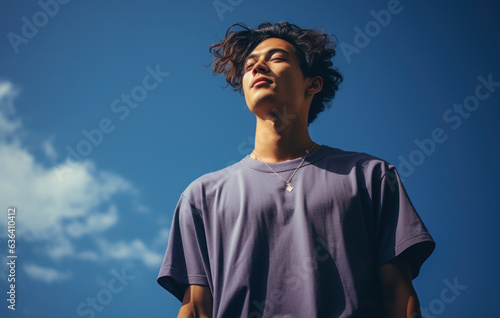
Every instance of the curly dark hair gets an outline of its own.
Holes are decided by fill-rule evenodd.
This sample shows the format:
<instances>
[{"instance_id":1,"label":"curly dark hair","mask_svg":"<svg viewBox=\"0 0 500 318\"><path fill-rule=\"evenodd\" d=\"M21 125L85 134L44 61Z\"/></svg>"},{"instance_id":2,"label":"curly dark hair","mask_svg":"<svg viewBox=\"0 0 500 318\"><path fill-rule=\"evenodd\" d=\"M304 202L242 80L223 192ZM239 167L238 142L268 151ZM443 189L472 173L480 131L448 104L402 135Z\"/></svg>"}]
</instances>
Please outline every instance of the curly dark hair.
<instances>
[{"instance_id":1,"label":"curly dark hair","mask_svg":"<svg viewBox=\"0 0 500 318\"><path fill-rule=\"evenodd\" d=\"M318 114L325 109L325 105L329 106L343 78L342 74L334 67L331 60L336 53L335 49L337 42L333 35L312 29L305 29L284 21L273 24L268 22L260 24L256 30L252 30L242 23L237 23L230 26L227 31L225 37L221 42L211 45L209 49L210 53L214 55L212 71L214 75L224 73L227 83L236 91L242 92L242 78L244 74L244 64L247 57L259 43L270 38L279 38L288 42L293 45L296 54L300 62L300 66L304 77L322 76L323 82L323 87L321 91L315 94L309 111L308 120L309 124L314 121Z\"/></svg>"}]
</instances>

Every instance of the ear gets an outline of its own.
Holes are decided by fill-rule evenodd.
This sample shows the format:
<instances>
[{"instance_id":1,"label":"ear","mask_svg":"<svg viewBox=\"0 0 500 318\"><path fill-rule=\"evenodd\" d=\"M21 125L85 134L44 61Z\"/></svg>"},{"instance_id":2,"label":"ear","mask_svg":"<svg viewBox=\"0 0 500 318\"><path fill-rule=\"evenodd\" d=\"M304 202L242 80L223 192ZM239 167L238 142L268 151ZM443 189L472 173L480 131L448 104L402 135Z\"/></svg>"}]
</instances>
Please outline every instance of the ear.
<instances>
[{"instance_id":1,"label":"ear","mask_svg":"<svg viewBox=\"0 0 500 318\"><path fill-rule=\"evenodd\" d=\"M321 91L322 89L323 84L323 80L321 76L316 76L311 78L310 79L310 83L307 90L309 94L315 94Z\"/></svg>"}]
</instances>

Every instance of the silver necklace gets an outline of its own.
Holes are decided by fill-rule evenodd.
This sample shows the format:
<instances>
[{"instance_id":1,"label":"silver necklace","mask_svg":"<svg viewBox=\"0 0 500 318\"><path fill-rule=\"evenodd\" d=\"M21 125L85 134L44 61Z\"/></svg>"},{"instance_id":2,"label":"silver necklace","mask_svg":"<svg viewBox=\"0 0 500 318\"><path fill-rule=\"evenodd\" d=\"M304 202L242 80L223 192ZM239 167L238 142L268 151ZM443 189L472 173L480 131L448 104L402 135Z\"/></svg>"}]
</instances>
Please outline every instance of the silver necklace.
<instances>
[{"instance_id":1,"label":"silver necklace","mask_svg":"<svg viewBox=\"0 0 500 318\"><path fill-rule=\"evenodd\" d=\"M298 170L303 164L306 158L312 150L316 144L314 141L313 144L310 149L306 150L306 153L301 162L292 174L288 180L285 179L280 175L265 162L260 159L255 153L253 150L252 153L258 160L262 162L275 174L286 183L286 190L291 193L294 188L290 182L293 177Z\"/></svg>"}]
</instances>

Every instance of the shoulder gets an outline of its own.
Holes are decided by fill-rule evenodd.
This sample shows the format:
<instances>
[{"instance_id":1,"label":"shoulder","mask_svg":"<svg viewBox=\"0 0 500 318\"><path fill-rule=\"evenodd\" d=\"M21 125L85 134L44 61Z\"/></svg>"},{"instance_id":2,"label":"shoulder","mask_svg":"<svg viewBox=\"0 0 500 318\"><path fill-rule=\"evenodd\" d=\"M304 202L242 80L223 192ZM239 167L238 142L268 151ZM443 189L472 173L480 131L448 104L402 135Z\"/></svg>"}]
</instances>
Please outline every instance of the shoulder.
<instances>
[{"instance_id":1,"label":"shoulder","mask_svg":"<svg viewBox=\"0 0 500 318\"><path fill-rule=\"evenodd\" d=\"M389 171L393 171L395 167L385 160L373 155L362 152L348 151L337 148L327 146L323 146L328 150L326 154L322 160L323 164L331 168L334 168L343 174L352 173L360 173L372 175L373 174L380 174L381 176Z\"/></svg>"},{"instance_id":2,"label":"shoulder","mask_svg":"<svg viewBox=\"0 0 500 318\"><path fill-rule=\"evenodd\" d=\"M228 185L228 183L244 173L245 169L242 163L243 160L235 163L229 166L219 170L205 174L192 181L181 195L192 203L196 203L201 198L212 197L220 189Z\"/></svg>"}]
</instances>

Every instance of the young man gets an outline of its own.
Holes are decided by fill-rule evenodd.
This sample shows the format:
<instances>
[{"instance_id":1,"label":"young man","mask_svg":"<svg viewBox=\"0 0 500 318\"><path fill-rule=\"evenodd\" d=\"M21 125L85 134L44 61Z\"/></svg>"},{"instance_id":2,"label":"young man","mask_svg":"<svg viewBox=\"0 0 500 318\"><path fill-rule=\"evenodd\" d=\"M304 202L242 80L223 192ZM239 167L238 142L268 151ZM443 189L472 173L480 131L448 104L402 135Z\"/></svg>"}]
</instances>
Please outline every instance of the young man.
<instances>
[{"instance_id":1,"label":"young man","mask_svg":"<svg viewBox=\"0 0 500 318\"><path fill-rule=\"evenodd\" d=\"M334 96L342 77L329 60L335 55L335 45L327 34L281 22L276 24L265 23L252 30L240 24L230 27L224 40L212 46L210 51L215 55L213 73L224 73L228 82L235 90L243 90L248 109L256 116L255 148L253 152L234 165L203 176L192 183L181 196L173 218L167 250L157 281L182 302L178 317L300 317L420 317L419 302L412 283L422 264L433 251L434 242L413 207L394 167L383 160L362 153L348 152L314 143L308 132L308 125Z\"/></svg>"}]
</instances>

